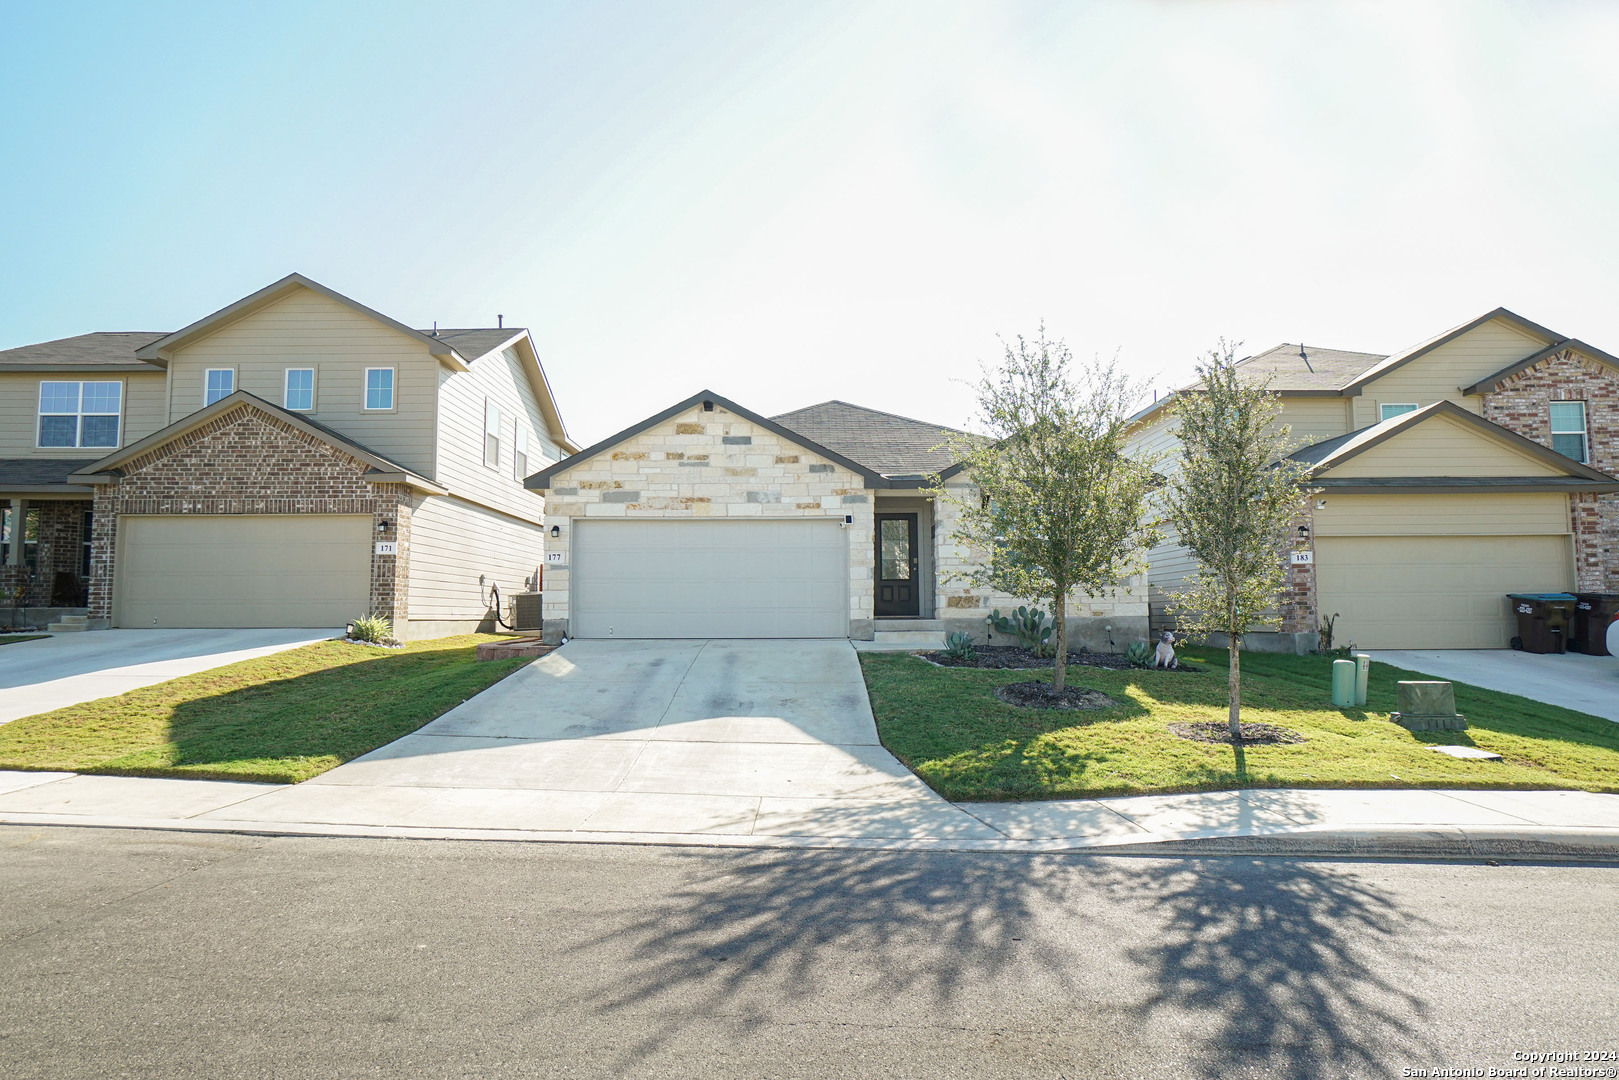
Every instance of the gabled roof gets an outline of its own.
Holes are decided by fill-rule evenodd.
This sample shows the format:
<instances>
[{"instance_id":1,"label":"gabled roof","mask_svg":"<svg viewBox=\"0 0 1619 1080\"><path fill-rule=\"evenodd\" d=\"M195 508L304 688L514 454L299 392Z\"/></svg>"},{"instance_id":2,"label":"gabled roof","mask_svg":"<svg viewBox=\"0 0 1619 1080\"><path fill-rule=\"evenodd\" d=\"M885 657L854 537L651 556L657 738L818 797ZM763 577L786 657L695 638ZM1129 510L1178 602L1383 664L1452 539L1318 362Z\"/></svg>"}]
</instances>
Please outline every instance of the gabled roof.
<instances>
[{"instance_id":1,"label":"gabled roof","mask_svg":"<svg viewBox=\"0 0 1619 1080\"><path fill-rule=\"evenodd\" d=\"M12 348L0 352L0 371L53 371L57 370L86 371L109 368L121 371L129 369L153 369L154 365L142 361L135 355L138 349L165 336L164 332L97 332Z\"/></svg>"},{"instance_id":2,"label":"gabled roof","mask_svg":"<svg viewBox=\"0 0 1619 1080\"><path fill-rule=\"evenodd\" d=\"M518 327L510 328L473 328L422 330L417 332L439 339L449 345L469 363L513 343L527 334L527 329Z\"/></svg>"},{"instance_id":3,"label":"gabled roof","mask_svg":"<svg viewBox=\"0 0 1619 1080\"><path fill-rule=\"evenodd\" d=\"M1345 396L1357 396L1363 386L1491 321L1500 320L1529 335L1538 338L1544 343L1567 340L1564 336L1530 321L1503 307L1499 307L1475 319L1453 328L1408 349L1390 356L1375 366L1365 371L1341 389Z\"/></svg>"},{"instance_id":4,"label":"gabled roof","mask_svg":"<svg viewBox=\"0 0 1619 1080\"><path fill-rule=\"evenodd\" d=\"M239 390L138 441L92 463L82 465L69 478L72 482L87 483L105 482L101 477L114 475L121 465L213 420L223 414L243 406L255 409L318 439L371 466L364 478L373 482L398 482L439 494L445 493L445 489L403 465L331 428L244 391Z\"/></svg>"},{"instance_id":5,"label":"gabled roof","mask_svg":"<svg viewBox=\"0 0 1619 1080\"><path fill-rule=\"evenodd\" d=\"M449 341L412 328L300 274L293 273L264 288L137 350L136 357L165 366L172 351L250 313L277 301L298 288L308 289L354 310L425 345L430 354L463 369L468 360L455 350Z\"/></svg>"},{"instance_id":6,"label":"gabled roof","mask_svg":"<svg viewBox=\"0 0 1619 1080\"><path fill-rule=\"evenodd\" d=\"M1448 401L1441 401L1343 435L1306 446L1289 455L1289 459L1308 465L1311 485L1406 490L1482 488L1494 490L1569 490L1603 492L1619 491L1619 479L1573 460ZM1560 477L1526 476L1500 477L1445 476L1417 477L1346 477L1336 479L1322 475L1379 445L1437 417L1445 417L1508 445L1512 450L1564 474Z\"/></svg>"},{"instance_id":7,"label":"gabled roof","mask_svg":"<svg viewBox=\"0 0 1619 1080\"><path fill-rule=\"evenodd\" d=\"M832 400L775 416L773 421L886 477L919 477L945 473L958 463L945 444L949 435L971 436L966 432L836 400Z\"/></svg>"},{"instance_id":8,"label":"gabled roof","mask_svg":"<svg viewBox=\"0 0 1619 1080\"><path fill-rule=\"evenodd\" d=\"M1505 380L1567 349L1571 349L1608 366L1619 369L1619 359L1576 339L1564 339L1553 343L1546 348L1508 366L1488 376L1463 390L1464 395L1483 394L1494 390Z\"/></svg>"},{"instance_id":9,"label":"gabled roof","mask_svg":"<svg viewBox=\"0 0 1619 1080\"><path fill-rule=\"evenodd\" d=\"M875 471L807 438L803 435L712 392L704 390L526 478L523 485L530 490L547 490L553 476L605 451L657 425L684 413L706 402L710 402L863 477L871 488L897 486Z\"/></svg>"}]
</instances>

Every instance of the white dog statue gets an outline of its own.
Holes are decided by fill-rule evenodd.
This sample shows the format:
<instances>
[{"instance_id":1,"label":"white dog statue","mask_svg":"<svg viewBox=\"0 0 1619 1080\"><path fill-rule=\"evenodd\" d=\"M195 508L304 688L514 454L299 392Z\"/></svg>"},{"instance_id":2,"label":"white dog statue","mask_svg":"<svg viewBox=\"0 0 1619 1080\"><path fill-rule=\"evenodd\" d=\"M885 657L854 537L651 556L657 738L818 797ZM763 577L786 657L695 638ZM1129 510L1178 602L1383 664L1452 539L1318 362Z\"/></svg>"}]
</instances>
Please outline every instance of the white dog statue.
<instances>
[{"instance_id":1,"label":"white dog statue","mask_svg":"<svg viewBox=\"0 0 1619 1080\"><path fill-rule=\"evenodd\" d=\"M1175 637L1171 631L1166 630L1162 635L1161 639L1155 650L1153 665L1154 669L1178 669L1178 662L1174 649Z\"/></svg>"}]
</instances>

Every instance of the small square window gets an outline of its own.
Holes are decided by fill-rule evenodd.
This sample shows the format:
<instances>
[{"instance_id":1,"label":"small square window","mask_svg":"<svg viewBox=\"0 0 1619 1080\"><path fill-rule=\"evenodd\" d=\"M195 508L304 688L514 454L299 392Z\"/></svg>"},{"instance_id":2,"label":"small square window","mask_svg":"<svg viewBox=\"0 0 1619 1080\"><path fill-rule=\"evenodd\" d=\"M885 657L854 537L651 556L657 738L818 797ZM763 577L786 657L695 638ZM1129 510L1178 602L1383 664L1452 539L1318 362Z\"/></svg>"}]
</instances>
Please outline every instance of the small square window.
<instances>
[{"instance_id":1,"label":"small square window","mask_svg":"<svg viewBox=\"0 0 1619 1080\"><path fill-rule=\"evenodd\" d=\"M1416 411L1419 407L1414 403L1397 403L1393 404L1380 404L1380 421L1385 421L1395 417Z\"/></svg>"},{"instance_id":2,"label":"small square window","mask_svg":"<svg viewBox=\"0 0 1619 1080\"><path fill-rule=\"evenodd\" d=\"M313 368L288 368L285 374L284 407L292 411L312 411L314 406L315 372Z\"/></svg>"},{"instance_id":3,"label":"small square window","mask_svg":"<svg viewBox=\"0 0 1619 1080\"><path fill-rule=\"evenodd\" d=\"M205 373L205 383L204 406L210 405L230 395L234 390L234 383L235 373L234 369L207 369Z\"/></svg>"},{"instance_id":4,"label":"small square window","mask_svg":"<svg viewBox=\"0 0 1619 1080\"><path fill-rule=\"evenodd\" d=\"M394 408L394 368L367 368L365 374L365 410L390 410Z\"/></svg>"},{"instance_id":5,"label":"small square window","mask_svg":"<svg viewBox=\"0 0 1619 1080\"><path fill-rule=\"evenodd\" d=\"M1581 463L1587 463L1588 449L1585 402L1554 402L1549 405L1552 447L1556 452Z\"/></svg>"}]
</instances>

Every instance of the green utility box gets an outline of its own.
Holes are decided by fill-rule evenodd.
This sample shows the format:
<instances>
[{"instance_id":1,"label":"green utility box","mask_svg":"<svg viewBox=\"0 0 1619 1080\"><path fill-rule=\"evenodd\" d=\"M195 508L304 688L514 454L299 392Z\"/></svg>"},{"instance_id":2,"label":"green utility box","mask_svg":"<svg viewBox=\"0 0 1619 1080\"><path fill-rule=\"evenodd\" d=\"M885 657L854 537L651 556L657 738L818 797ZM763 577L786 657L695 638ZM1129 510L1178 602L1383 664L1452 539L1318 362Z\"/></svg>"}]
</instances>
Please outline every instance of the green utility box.
<instances>
[{"instance_id":1,"label":"green utility box","mask_svg":"<svg viewBox=\"0 0 1619 1080\"><path fill-rule=\"evenodd\" d=\"M1402 681L1397 684L1397 702L1400 711L1391 714L1391 720L1410 731L1458 731L1467 729L1466 718L1456 712L1453 685L1447 681Z\"/></svg>"},{"instance_id":2,"label":"green utility box","mask_svg":"<svg viewBox=\"0 0 1619 1080\"><path fill-rule=\"evenodd\" d=\"M1331 676L1331 702L1334 707L1349 708L1355 706L1356 665L1354 661L1340 659L1333 662Z\"/></svg>"},{"instance_id":3,"label":"green utility box","mask_svg":"<svg viewBox=\"0 0 1619 1080\"><path fill-rule=\"evenodd\" d=\"M1365 707L1368 703L1370 656L1364 653L1354 653L1352 659L1356 665L1355 698L1355 706Z\"/></svg>"}]
</instances>

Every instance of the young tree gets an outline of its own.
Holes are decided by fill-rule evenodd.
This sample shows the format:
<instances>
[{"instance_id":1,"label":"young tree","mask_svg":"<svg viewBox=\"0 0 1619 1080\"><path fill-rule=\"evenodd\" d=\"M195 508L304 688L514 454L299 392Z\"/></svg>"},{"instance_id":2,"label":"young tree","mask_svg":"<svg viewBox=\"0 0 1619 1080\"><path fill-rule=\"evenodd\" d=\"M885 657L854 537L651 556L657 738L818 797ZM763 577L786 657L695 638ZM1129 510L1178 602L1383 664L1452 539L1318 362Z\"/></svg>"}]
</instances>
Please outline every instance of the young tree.
<instances>
[{"instance_id":1,"label":"young tree","mask_svg":"<svg viewBox=\"0 0 1619 1080\"><path fill-rule=\"evenodd\" d=\"M951 437L950 444L972 488L948 488L937 482L931 493L959 511L952 539L987 553L974 569L957 576L1013 596L1048 599L1053 611L1056 653L1053 690L1066 688L1067 635L1065 601L1073 589L1099 594L1144 568L1146 550L1156 543L1156 533L1144 523L1144 500L1154 480L1150 462L1124 454L1126 421L1141 389L1112 362L1091 364L1075 372L1065 343L1048 338L1043 324L1035 340L1007 343L1000 368L985 371L975 388L980 422L988 438Z\"/></svg>"},{"instance_id":2,"label":"young tree","mask_svg":"<svg viewBox=\"0 0 1619 1080\"><path fill-rule=\"evenodd\" d=\"M1240 379L1232 345L1223 340L1198 366L1199 387L1178 395L1172 407L1180 420L1181 466L1165 493L1167 516L1200 566L1189 589L1181 595L1174 611L1185 627L1194 632L1222 631L1229 640L1229 725L1233 740L1240 740L1240 645L1242 635L1277 603L1290 535L1311 494L1301 483L1306 466L1286 459L1291 430L1276 423L1282 405L1265 383Z\"/></svg>"}]
</instances>

